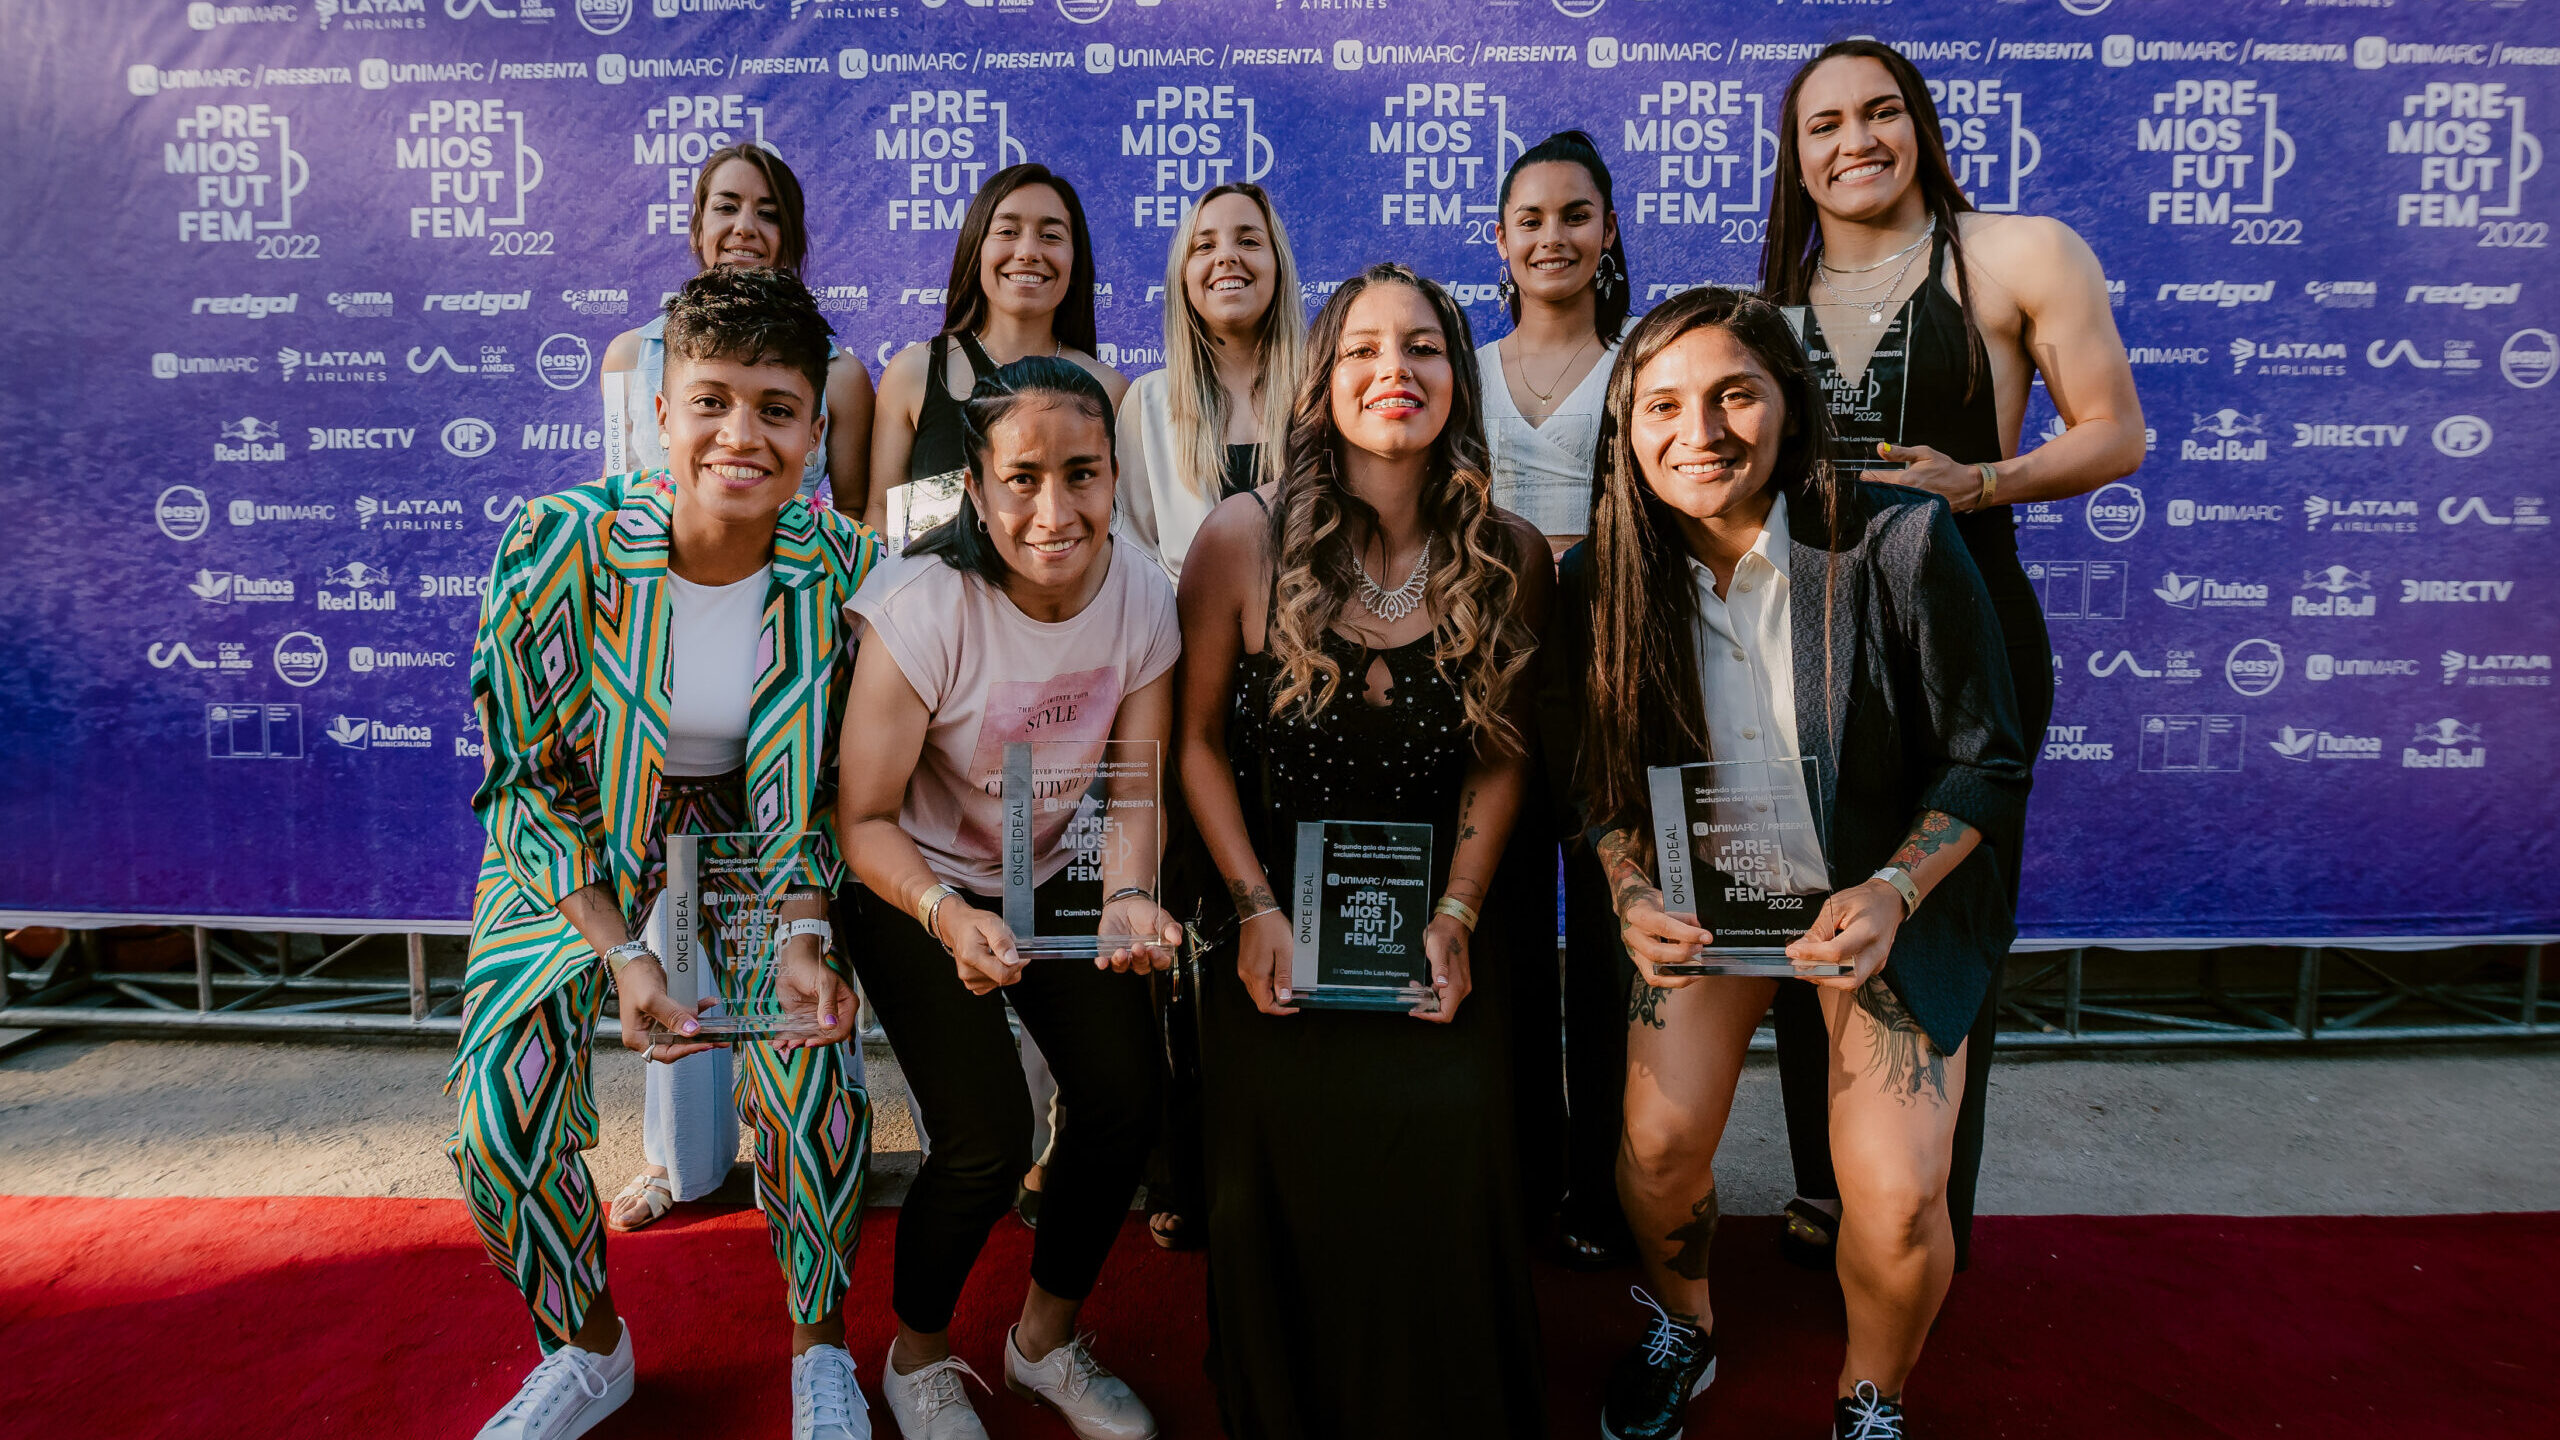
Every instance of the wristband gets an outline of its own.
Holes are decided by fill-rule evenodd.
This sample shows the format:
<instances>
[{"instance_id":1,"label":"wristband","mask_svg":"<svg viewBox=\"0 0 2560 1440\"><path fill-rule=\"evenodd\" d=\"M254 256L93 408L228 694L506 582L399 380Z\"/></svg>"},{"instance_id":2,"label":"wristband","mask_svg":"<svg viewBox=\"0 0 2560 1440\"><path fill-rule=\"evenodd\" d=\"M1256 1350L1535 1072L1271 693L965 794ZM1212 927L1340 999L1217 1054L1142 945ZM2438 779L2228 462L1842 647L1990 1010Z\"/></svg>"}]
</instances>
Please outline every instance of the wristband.
<instances>
[{"instance_id":1,"label":"wristband","mask_svg":"<svg viewBox=\"0 0 2560 1440\"><path fill-rule=\"evenodd\" d=\"M794 939L804 936L814 936L819 940L822 953L832 952L832 927L827 920L806 918L778 922L773 933L773 943L777 951Z\"/></svg>"},{"instance_id":2,"label":"wristband","mask_svg":"<svg viewBox=\"0 0 2560 1440\"><path fill-rule=\"evenodd\" d=\"M1254 911L1239 918L1239 927L1264 916L1279 913L1278 905L1271 905Z\"/></svg>"},{"instance_id":3,"label":"wristband","mask_svg":"<svg viewBox=\"0 0 2560 1440\"><path fill-rule=\"evenodd\" d=\"M960 893L957 888L946 883L938 882L926 890L918 899L916 913L920 923L930 936L949 951L949 943L940 937L935 921L939 907L943 902Z\"/></svg>"},{"instance_id":4,"label":"wristband","mask_svg":"<svg viewBox=\"0 0 2560 1440\"><path fill-rule=\"evenodd\" d=\"M1976 509L1988 508L1993 505L1998 479L1994 466L1990 463L1980 463L1977 467L1981 475L1982 483Z\"/></svg>"},{"instance_id":5,"label":"wristband","mask_svg":"<svg viewBox=\"0 0 2560 1440\"><path fill-rule=\"evenodd\" d=\"M625 965L644 954L656 960L654 949L646 938L634 938L608 948L601 953L601 957L607 965L610 972L618 976Z\"/></svg>"},{"instance_id":6,"label":"wristband","mask_svg":"<svg viewBox=\"0 0 2560 1440\"><path fill-rule=\"evenodd\" d=\"M1887 882L1898 894L1904 903L1906 920L1916 909L1920 899L1916 884L1907 870L1898 865L1887 865L1874 873L1870 878Z\"/></svg>"},{"instance_id":7,"label":"wristband","mask_svg":"<svg viewBox=\"0 0 2560 1440\"><path fill-rule=\"evenodd\" d=\"M1103 904L1107 906L1125 898L1133 897L1151 902L1154 898L1152 892L1144 887L1136 886L1126 886L1112 892L1104 899Z\"/></svg>"},{"instance_id":8,"label":"wristband","mask_svg":"<svg viewBox=\"0 0 2560 1440\"><path fill-rule=\"evenodd\" d=\"M1448 916L1456 920L1471 934L1480 921L1478 912L1453 896L1443 896L1435 906L1433 914Z\"/></svg>"}]
</instances>

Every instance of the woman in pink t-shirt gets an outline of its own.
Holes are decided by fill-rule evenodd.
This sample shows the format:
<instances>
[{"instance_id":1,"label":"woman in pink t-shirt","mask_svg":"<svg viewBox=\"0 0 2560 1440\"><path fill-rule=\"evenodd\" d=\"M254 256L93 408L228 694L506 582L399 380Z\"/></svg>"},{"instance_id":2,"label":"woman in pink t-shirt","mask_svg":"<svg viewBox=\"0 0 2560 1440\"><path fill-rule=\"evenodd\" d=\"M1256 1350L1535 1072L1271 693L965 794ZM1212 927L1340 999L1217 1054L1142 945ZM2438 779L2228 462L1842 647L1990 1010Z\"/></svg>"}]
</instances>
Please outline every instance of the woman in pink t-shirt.
<instances>
[{"instance_id":1,"label":"woman in pink t-shirt","mask_svg":"<svg viewBox=\"0 0 2560 1440\"><path fill-rule=\"evenodd\" d=\"M1050 1153L1026 1301L1002 1357L1009 1388L1059 1409L1080 1435L1144 1440L1156 1431L1146 1406L1087 1352L1074 1320L1129 1209L1156 1127L1164 1081L1145 975L1169 967L1183 930L1156 902L1154 807L1173 711L1173 669L1181 644L1173 590L1160 569L1109 531L1117 475L1109 397L1088 373L1065 359L1033 356L984 377L962 411L968 476L961 511L879 570L848 605L863 634L843 727L840 832L855 877L837 902L864 989L898 1055L930 1147L899 1223L892 1303L900 1324L883 1370L883 1392L903 1434L980 1435L946 1331L970 1268L1031 1160L1031 1105L1004 1011L1007 1001L1050 1060L1065 1115ZM1031 938L1077 932L1108 937L1094 959L1041 953ZM1012 809L1005 776L1028 755L1035 763L1028 804ZM1075 778L1043 785L1040 773L1063 761ZM1114 837L1096 816L1137 820Z\"/></svg>"}]
</instances>

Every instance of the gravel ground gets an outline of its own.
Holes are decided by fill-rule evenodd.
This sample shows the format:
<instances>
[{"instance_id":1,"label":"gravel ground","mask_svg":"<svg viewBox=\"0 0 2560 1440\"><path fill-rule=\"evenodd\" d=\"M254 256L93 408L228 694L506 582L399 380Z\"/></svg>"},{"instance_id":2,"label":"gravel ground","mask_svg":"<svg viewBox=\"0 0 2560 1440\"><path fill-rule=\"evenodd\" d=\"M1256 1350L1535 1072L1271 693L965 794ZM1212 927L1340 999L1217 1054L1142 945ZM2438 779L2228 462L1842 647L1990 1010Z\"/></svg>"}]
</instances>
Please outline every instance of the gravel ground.
<instances>
[{"instance_id":1,"label":"gravel ground","mask_svg":"<svg viewBox=\"0 0 2560 1440\"><path fill-rule=\"evenodd\" d=\"M2027 1059L2005 1064L1993 1075L1992 1148L1981 1190L1984 1213L2402 1214L2560 1208L2560 1049L2539 1048ZM106 1196L235 1195L451 1196L455 1183L441 1149L454 1114L440 1087L449 1052L407 1041L268 1042L128 1038L67 1033L0 1056L0 1193ZM1774 1213L1790 1191L1774 1067L1764 1055L1750 1064L1717 1167L1728 1213ZM640 1061L618 1048L598 1053L595 1074L605 1133L589 1159L603 1188L616 1189L640 1164ZM875 1195L894 1200L918 1159L902 1076L886 1051L869 1057L875 1117Z\"/></svg>"}]
</instances>

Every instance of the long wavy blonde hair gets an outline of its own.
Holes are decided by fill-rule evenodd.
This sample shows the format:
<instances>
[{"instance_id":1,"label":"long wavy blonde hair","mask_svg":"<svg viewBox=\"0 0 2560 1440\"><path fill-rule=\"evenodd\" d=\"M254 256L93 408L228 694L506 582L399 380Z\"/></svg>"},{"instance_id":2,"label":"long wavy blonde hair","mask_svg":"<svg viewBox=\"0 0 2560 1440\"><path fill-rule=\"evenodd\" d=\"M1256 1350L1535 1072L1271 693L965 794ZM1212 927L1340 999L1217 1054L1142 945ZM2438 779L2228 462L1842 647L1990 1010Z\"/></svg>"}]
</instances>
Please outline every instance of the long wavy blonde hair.
<instances>
[{"instance_id":1,"label":"long wavy blonde hair","mask_svg":"<svg viewBox=\"0 0 2560 1440\"><path fill-rule=\"evenodd\" d=\"M1322 644L1360 587L1360 546L1376 529L1378 516L1346 483L1342 437L1333 420L1330 380L1350 309L1367 288L1393 283L1412 287L1433 307L1444 336L1454 380L1449 417L1431 448L1419 513L1435 557L1423 602L1437 620L1432 660L1442 676L1455 675L1468 727L1486 753L1520 754L1523 741L1506 713L1512 687L1526 667L1536 642L1519 612L1517 558L1491 499L1491 474L1482 425L1481 381L1465 314L1442 288L1402 264L1373 265L1335 292L1314 321L1307 342L1308 364L1297 389L1288 436L1287 469L1272 513L1270 547L1275 576L1275 602L1266 643L1280 666L1272 711L1296 704L1310 717L1336 701L1348 678Z\"/></svg>"},{"instance_id":2,"label":"long wavy blonde hair","mask_svg":"<svg viewBox=\"0 0 2560 1440\"><path fill-rule=\"evenodd\" d=\"M1282 478L1282 438L1288 433L1297 381L1304 360L1306 327L1293 251L1270 199L1259 185L1237 182L1214 187L1185 213L1167 256L1163 314L1167 399L1178 460L1177 479L1196 495L1214 496L1224 469L1224 438L1230 417L1228 395L1218 379L1209 327L1189 301L1185 274L1200 216L1209 202L1231 193L1247 197L1259 207L1274 261L1273 296L1259 327L1255 398L1264 437L1255 482L1258 487Z\"/></svg>"}]
</instances>

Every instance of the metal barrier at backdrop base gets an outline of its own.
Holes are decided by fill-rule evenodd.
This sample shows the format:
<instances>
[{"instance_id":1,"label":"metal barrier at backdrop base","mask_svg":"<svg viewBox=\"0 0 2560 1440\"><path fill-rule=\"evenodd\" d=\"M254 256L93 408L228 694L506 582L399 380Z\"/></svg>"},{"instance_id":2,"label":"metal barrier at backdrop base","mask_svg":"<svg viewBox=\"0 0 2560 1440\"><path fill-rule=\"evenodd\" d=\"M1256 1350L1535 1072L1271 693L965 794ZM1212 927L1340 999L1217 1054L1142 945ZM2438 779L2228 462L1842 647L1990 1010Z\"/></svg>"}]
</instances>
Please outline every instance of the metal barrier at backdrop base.
<instances>
[{"instance_id":1,"label":"metal barrier at backdrop base","mask_svg":"<svg viewBox=\"0 0 2560 1440\"><path fill-rule=\"evenodd\" d=\"M2070 1050L2543 1039L2560 1036L2560 1015L2546 1020L2542 995L2543 957L2554 936L2176 941L2024 940L2013 950L2002 1003L2001 1048ZM11 951L0 971L0 1029L112 1028L150 1034L239 1036L407 1036L451 1044L461 1031L458 937L450 927L357 933L311 931L303 920L260 930L191 924L193 970L121 967L111 962L107 928L70 928L40 963ZM457 973L431 976L431 939ZM619 1023L609 1014L599 1023L599 1039L619 1040ZM883 1043L875 1024L865 1023L865 1043ZM129 926L130 917L79 917ZM2169 973L2180 962L2193 966L2186 979ZM1754 1048L1773 1043L1764 1030Z\"/></svg>"}]
</instances>

